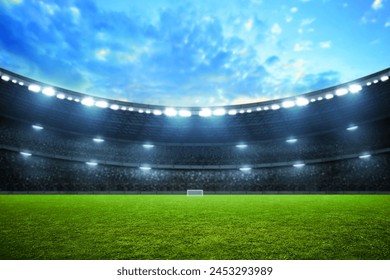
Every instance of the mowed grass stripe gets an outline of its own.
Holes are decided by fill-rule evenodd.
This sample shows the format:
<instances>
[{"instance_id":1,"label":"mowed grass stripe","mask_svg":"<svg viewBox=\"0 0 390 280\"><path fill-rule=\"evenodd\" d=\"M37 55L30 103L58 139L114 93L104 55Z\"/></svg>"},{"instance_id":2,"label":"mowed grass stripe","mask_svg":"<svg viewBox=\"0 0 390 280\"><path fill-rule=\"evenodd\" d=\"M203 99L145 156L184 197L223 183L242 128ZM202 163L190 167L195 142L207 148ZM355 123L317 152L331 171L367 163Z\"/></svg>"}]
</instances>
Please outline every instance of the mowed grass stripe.
<instances>
[{"instance_id":1,"label":"mowed grass stripe","mask_svg":"<svg viewBox=\"0 0 390 280\"><path fill-rule=\"evenodd\" d=\"M390 195L214 195L199 197L188 197L184 195L0 195L0 259L7 259L390 259Z\"/></svg>"}]
</instances>

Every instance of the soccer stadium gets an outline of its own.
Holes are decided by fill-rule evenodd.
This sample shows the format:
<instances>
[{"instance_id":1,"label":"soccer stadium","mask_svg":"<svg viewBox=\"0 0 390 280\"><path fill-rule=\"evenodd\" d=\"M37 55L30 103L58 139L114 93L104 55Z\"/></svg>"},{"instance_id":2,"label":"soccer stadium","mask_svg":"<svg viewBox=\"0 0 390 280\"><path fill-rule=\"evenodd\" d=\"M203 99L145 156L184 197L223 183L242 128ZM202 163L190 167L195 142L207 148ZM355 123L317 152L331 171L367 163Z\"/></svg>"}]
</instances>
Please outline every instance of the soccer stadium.
<instances>
[{"instance_id":1,"label":"soccer stadium","mask_svg":"<svg viewBox=\"0 0 390 280\"><path fill-rule=\"evenodd\" d=\"M232 0L227 1L115 0L56 1L0 0L0 260L390 260L390 74L388 48L390 41L389 1L318 1L302 0L290 1Z\"/></svg>"},{"instance_id":2,"label":"soccer stadium","mask_svg":"<svg viewBox=\"0 0 390 280\"><path fill-rule=\"evenodd\" d=\"M389 202L390 136L390 94L389 69L334 87L288 99L236 106L209 108L171 108L96 98L44 84L1 68L1 182L3 258L30 259L117 259L209 259L389 259ZM203 190L193 194L187 190Z\"/></svg>"}]
</instances>

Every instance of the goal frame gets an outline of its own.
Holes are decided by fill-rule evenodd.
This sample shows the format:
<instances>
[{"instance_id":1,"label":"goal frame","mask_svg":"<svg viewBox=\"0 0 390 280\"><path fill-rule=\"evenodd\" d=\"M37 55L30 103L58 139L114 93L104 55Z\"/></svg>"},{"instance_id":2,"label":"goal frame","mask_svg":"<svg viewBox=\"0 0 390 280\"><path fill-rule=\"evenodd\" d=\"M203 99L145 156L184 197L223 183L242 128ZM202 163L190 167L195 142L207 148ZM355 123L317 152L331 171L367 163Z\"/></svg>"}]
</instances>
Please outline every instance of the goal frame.
<instances>
[{"instance_id":1,"label":"goal frame","mask_svg":"<svg viewBox=\"0 0 390 280\"><path fill-rule=\"evenodd\" d=\"M203 196L204 194L204 193L203 189L187 189L187 196Z\"/></svg>"}]
</instances>

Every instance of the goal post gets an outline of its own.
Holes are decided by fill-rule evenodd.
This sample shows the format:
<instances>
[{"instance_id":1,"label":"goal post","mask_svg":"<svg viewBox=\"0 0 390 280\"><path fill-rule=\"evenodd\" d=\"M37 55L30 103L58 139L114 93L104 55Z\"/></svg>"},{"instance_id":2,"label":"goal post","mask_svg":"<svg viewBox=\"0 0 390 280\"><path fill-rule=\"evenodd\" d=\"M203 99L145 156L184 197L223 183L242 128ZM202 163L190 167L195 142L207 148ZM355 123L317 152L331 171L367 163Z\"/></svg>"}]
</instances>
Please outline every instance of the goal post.
<instances>
[{"instance_id":1,"label":"goal post","mask_svg":"<svg viewBox=\"0 0 390 280\"><path fill-rule=\"evenodd\" d=\"M188 189L187 192L187 196L203 196L203 190L199 189Z\"/></svg>"}]
</instances>

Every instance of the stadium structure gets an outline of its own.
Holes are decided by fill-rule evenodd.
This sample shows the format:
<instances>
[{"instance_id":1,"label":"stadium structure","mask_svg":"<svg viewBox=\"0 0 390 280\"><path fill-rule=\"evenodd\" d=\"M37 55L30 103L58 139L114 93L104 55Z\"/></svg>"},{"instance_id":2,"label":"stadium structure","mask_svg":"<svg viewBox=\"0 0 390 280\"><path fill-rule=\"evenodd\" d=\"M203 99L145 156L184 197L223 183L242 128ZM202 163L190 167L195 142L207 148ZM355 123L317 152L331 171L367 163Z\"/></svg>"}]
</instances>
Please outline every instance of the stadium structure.
<instances>
[{"instance_id":1,"label":"stadium structure","mask_svg":"<svg viewBox=\"0 0 390 280\"><path fill-rule=\"evenodd\" d=\"M196 107L178 108L118 101L84 94L52 86L17 74L0 68L0 169L0 192L6 193L185 193L187 189L203 189L205 194L224 193L390 193L390 68L338 86L287 98L256 103L205 108Z\"/></svg>"}]
</instances>

